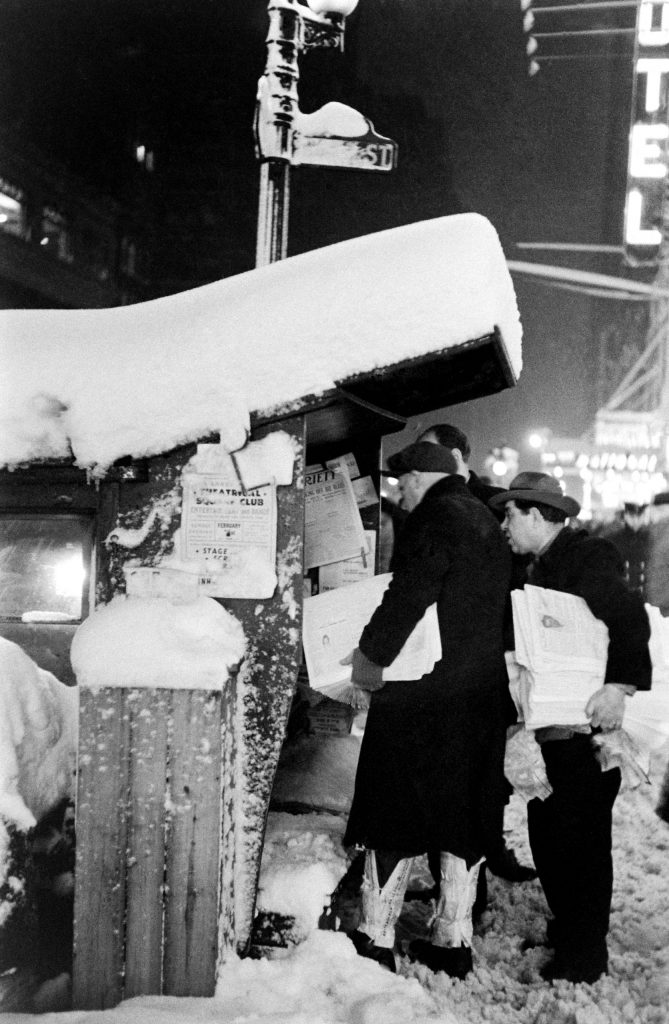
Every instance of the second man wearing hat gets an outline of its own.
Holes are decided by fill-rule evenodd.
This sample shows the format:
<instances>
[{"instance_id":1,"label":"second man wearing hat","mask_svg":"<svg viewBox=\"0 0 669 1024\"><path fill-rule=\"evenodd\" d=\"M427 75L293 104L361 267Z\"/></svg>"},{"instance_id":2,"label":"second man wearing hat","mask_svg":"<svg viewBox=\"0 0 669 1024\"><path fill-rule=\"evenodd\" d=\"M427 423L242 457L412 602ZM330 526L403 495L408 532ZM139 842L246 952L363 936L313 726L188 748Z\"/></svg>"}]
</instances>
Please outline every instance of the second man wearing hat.
<instances>
[{"instance_id":1,"label":"second man wearing hat","mask_svg":"<svg viewBox=\"0 0 669 1024\"><path fill-rule=\"evenodd\" d=\"M613 881L612 854L612 808L621 782L619 768L602 771L594 749L590 727L567 728L557 721L554 727L536 730L552 792L545 800L533 799L528 803L528 829L533 858L554 920L549 923L548 944L555 948L555 957L541 972L547 980L562 978L572 982L592 983L608 969L607 938ZM607 732L621 727L626 696L650 688L649 623L641 595L627 588L621 556L612 542L566 526L566 520L581 511L577 501L564 494L557 479L545 473L522 472L513 479L508 490L492 497L490 507L506 509L502 527L514 552L534 556L528 570L528 581L534 585L583 597L591 612L608 626L609 642L604 685L590 698L585 709L594 730Z\"/></svg>"}]
</instances>

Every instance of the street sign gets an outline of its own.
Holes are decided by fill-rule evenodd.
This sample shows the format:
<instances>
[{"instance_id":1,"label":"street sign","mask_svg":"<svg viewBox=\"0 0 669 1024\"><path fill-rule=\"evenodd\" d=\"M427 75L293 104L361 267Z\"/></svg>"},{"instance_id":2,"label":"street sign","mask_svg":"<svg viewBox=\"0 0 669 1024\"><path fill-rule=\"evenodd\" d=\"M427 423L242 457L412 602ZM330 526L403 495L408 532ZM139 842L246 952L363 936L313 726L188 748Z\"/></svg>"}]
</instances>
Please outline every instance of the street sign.
<instances>
[{"instance_id":1,"label":"street sign","mask_svg":"<svg viewBox=\"0 0 669 1024\"><path fill-rule=\"evenodd\" d=\"M337 102L329 102L311 114L297 113L293 126L294 131L291 163L379 171L390 171L395 167L397 158L397 144L390 139L378 134L369 119L351 107Z\"/></svg>"},{"instance_id":2,"label":"street sign","mask_svg":"<svg viewBox=\"0 0 669 1024\"><path fill-rule=\"evenodd\" d=\"M397 156L397 146L395 142L377 134L370 123L370 130L365 134L357 138L324 135L308 136L296 133L294 139L293 157L291 162L295 165L313 165L388 172L396 166Z\"/></svg>"}]
</instances>

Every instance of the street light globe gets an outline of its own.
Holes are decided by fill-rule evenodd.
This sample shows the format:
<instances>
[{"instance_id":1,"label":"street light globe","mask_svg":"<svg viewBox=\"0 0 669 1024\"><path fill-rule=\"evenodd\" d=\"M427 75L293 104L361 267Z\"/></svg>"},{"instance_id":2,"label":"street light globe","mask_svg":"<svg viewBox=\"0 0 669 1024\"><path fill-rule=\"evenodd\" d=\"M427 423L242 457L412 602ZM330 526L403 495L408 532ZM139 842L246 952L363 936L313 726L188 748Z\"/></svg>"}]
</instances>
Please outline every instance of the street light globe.
<instances>
[{"instance_id":1,"label":"street light globe","mask_svg":"<svg viewBox=\"0 0 669 1024\"><path fill-rule=\"evenodd\" d=\"M312 11L317 14L338 14L344 17L350 15L357 6L359 0L307 0L307 4Z\"/></svg>"},{"instance_id":2,"label":"street light globe","mask_svg":"<svg viewBox=\"0 0 669 1024\"><path fill-rule=\"evenodd\" d=\"M543 446L544 442L544 438L542 434L536 431L531 433L528 437L528 443L531 448L538 450Z\"/></svg>"},{"instance_id":3,"label":"street light globe","mask_svg":"<svg viewBox=\"0 0 669 1024\"><path fill-rule=\"evenodd\" d=\"M495 476L502 477L506 475L508 468L506 462L500 459L496 459L493 463L491 467L492 471Z\"/></svg>"}]
</instances>

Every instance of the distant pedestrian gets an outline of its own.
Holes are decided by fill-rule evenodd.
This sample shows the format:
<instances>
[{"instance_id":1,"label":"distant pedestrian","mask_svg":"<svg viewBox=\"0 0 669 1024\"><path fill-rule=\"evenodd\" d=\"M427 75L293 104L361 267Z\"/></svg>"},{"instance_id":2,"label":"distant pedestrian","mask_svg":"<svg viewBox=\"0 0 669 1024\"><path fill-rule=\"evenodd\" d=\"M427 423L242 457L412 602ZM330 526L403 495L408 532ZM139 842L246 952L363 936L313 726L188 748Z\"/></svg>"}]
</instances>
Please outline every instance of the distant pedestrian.
<instances>
[{"instance_id":1,"label":"distant pedestrian","mask_svg":"<svg viewBox=\"0 0 669 1024\"><path fill-rule=\"evenodd\" d=\"M626 582L631 589L639 593L645 600L646 596L651 546L650 511L647 503L625 502L621 512L621 520L615 528L603 534L616 545L623 559Z\"/></svg>"},{"instance_id":2,"label":"distant pedestrian","mask_svg":"<svg viewBox=\"0 0 669 1024\"><path fill-rule=\"evenodd\" d=\"M654 497L650 512L651 516L650 529L650 548L646 588L646 597L649 604L657 606L665 617L669 617L669 492L660 492Z\"/></svg>"},{"instance_id":3,"label":"distant pedestrian","mask_svg":"<svg viewBox=\"0 0 669 1024\"><path fill-rule=\"evenodd\" d=\"M439 444L451 450L456 461L457 471L465 480L470 491L478 498L485 503L496 494L501 492L504 488L491 484L480 477L470 468L471 446L467 436L464 432L454 425L445 423L438 423L432 425L421 432L418 438L418 442L426 441Z\"/></svg>"}]
</instances>

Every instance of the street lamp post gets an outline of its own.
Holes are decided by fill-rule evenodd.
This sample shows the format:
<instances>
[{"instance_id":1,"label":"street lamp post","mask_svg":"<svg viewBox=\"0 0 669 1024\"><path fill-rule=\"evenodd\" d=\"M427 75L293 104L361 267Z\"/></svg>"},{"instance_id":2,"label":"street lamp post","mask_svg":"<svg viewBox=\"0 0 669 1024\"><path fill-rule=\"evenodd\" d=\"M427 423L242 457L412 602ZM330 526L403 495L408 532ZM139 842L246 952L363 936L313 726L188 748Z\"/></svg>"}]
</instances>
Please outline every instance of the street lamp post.
<instances>
[{"instance_id":1,"label":"street lamp post","mask_svg":"<svg viewBox=\"0 0 669 1024\"><path fill-rule=\"evenodd\" d=\"M266 42L267 56L265 72L259 83L254 127L258 151L261 157L256 260L257 267L285 258L287 250L290 174L290 162L293 126L298 106L297 84L299 76L298 55L305 46L302 15L295 0L269 0L269 28Z\"/></svg>"},{"instance_id":2,"label":"street lamp post","mask_svg":"<svg viewBox=\"0 0 669 1024\"><path fill-rule=\"evenodd\" d=\"M254 122L256 153L261 163L260 176L256 260L257 268L282 259L287 253L291 166L299 163L388 171L395 165L397 148L394 142L376 133L370 121L344 104L330 103L311 115L300 114L298 93L299 57L303 51L318 47L343 49L345 18L358 6L356 0L268 0L269 21L266 68L259 81Z\"/></svg>"}]
</instances>

